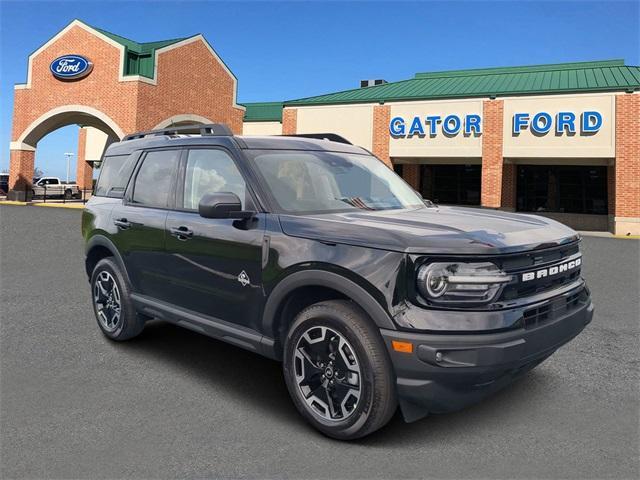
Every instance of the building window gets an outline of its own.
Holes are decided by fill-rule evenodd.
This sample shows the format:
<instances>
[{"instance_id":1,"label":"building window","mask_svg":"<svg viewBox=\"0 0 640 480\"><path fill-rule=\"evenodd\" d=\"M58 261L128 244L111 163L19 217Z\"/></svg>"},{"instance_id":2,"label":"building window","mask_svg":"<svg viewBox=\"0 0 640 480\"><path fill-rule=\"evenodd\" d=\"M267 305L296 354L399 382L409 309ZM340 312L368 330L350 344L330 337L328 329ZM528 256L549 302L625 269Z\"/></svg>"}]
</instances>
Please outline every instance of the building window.
<instances>
[{"instance_id":1,"label":"building window","mask_svg":"<svg viewBox=\"0 0 640 480\"><path fill-rule=\"evenodd\" d=\"M557 165L551 166L529 165L519 165L518 169L517 190L517 210L527 212L549 212L595 214L608 214L607 184L607 168L603 166L567 166Z\"/></svg>"},{"instance_id":2,"label":"building window","mask_svg":"<svg viewBox=\"0 0 640 480\"><path fill-rule=\"evenodd\" d=\"M481 175L481 165L421 165L421 186L420 190L423 197L440 204L465 205L480 205Z\"/></svg>"},{"instance_id":3,"label":"building window","mask_svg":"<svg viewBox=\"0 0 640 480\"><path fill-rule=\"evenodd\" d=\"M403 164L394 164L393 167L395 173L401 177L403 177L403 173L404 169L403 168Z\"/></svg>"}]
</instances>

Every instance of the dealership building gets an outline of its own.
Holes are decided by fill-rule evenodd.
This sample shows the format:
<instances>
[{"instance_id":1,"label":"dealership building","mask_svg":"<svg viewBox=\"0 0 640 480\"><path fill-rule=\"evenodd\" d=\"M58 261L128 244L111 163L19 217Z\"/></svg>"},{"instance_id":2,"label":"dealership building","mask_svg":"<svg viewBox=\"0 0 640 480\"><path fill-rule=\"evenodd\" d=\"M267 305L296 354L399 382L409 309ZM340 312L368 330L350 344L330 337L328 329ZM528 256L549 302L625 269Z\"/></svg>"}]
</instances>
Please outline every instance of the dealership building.
<instances>
[{"instance_id":1,"label":"dealership building","mask_svg":"<svg viewBox=\"0 0 640 480\"><path fill-rule=\"evenodd\" d=\"M358 88L279 102L237 104L237 79L202 35L151 43L138 43L75 20L29 57L26 84L16 85L11 150L10 183L15 199L29 187L38 140L54 129L73 123L81 125L78 147L77 179L83 188L91 184L92 162L98 159L105 143L122 137L126 133L187 123L224 122L236 133L248 135L320 133L336 133L369 150L406 179L422 195L441 204L466 205L542 214L584 230L608 230L620 235L640 234L640 67L627 65L621 60L418 73L413 78L389 83L382 80L363 81ZM55 69L85 67L84 73L66 78Z\"/></svg>"}]
</instances>

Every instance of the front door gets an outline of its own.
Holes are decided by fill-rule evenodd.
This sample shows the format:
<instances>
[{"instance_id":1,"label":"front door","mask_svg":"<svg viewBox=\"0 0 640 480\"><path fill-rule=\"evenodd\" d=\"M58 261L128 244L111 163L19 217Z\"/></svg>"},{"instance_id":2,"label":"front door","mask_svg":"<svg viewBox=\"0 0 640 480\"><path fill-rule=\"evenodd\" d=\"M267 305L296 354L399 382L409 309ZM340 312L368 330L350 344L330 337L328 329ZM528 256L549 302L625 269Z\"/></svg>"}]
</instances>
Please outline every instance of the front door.
<instances>
[{"instance_id":1,"label":"front door","mask_svg":"<svg viewBox=\"0 0 640 480\"><path fill-rule=\"evenodd\" d=\"M123 204L114 208L111 219L117 228L117 234L113 236L113 240L121 253L134 291L150 297L161 298L166 288L167 280L165 256L165 226L169 204L173 199L173 194L181 150L168 150L150 151L144 155L125 194Z\"/></svg>"},{"instance_id":2,"label":"front door","mask_svg":"<svg viewBox=\"0 0 640 480\"><path fill-rule=\"evenodd\" d=\"M183 157L176 193L176 210L169 213L166 223L166 247L171 279L166 293L171 303L195 312L257 330L263 300L261 272L262 246L265 227L264 214L258 214L251 220L223 219L207 219L199 216L197 211L199 202L204 194L218 192L233 192L240 198L244 210L255 210L255 203L245 181L235 161L226 150L211 148L189 149Z\"/></svg>"}]
</instances>

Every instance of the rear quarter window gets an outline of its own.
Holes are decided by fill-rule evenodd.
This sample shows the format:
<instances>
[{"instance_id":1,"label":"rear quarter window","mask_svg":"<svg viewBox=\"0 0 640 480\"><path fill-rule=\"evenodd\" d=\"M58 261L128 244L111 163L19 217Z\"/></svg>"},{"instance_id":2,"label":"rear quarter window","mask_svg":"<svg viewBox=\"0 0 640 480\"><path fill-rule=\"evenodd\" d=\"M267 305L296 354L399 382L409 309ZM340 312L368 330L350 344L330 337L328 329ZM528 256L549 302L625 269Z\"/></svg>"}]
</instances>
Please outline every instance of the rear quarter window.
<instances>
[{"instance_id":1,"label":"rear quarter window","mask_svg":"<svg viewBox=\"0 0 640 480\"><path fill-rule=\"evenodd\" d=\"M96 183L94 195L122 198L136 162L137 153L133 153L129 155L108 156L103 159L100 171L99 177Z\"/></svg>"}]
</instances>

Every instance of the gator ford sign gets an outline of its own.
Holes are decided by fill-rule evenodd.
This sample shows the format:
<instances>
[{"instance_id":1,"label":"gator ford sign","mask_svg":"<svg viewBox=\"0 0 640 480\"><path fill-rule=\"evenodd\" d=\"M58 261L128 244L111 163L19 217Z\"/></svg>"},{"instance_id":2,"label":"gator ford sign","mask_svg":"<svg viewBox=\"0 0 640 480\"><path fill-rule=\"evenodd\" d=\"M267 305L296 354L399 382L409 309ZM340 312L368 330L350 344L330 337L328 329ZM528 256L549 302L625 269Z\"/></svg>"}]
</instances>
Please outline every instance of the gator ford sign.
<instances>
[{"instance_id":1,"label":"gator ford sign","mask_svg":"<svg viewBox=\"0 0 640 480\"><path fill-rule=\"evenodd\" d=\"M602 126L603 120L602 114L597 111L574 112L570 111L561 111L553 115L545 111L532 113L526 112L514 113L511 122L513 135L518 136L523 130L528 129L536 136L543 136L552 131L557 135L574 135L578 132L582 135L592 135L598 132ZM478 114L460 115L453 114L449 115L428 115L424 117L416 116L407 118L398 116L392 118L389 125L390 135L395 138L420 137L428 136L433 138L439 135L454 137L461 133L465 136L479 136L482 132L482 117Z\"/></svg>"},{"instance_id":2,"label":"gator ford sign","mask_svg":"<svg viewBox=\"0 0 640 480\"><path fill-rule=\"evenodd\" d=\"M465 136L474 135L479 135L481 132L481 116L477 114L470 114L462 116L455 114L448 115L428 115L424 117L418 116L406 119L403 117L397 116L391 119L389 129L391 136L397 138L418 136L421 137L428 135L434 137L440 134L447 136L456 136L462 131Z\"/></svg>"},{"instance_id":3,"label":"gator ford sign","mask_svg":"<svg viewBox=\"0 0 640 480\"><path fill-rule=\"evenodd\" d=\"M519 135L524 128L529 128L534 135L544 135L553 130L555 134L560 135L564 134L573 135L579 130L581 135L591 135L596 133L602 126L602 114L597 111L585 111L580 113L579 116L575 113L570 111L561 111L553 115L547 112L542 111L534 114L520 112L513 114L512 125L512 131L513 135Z\"/></svg>"},{"instance_id":4,"label":"gator ford sign","mask_svg":"<svg viewBox=\"0 0 640 480\"><path fill-rule=\"evenodd\" d=\"M82 78L88 75L91 71L93 67L93 63L85 57L78 55L67 55L65 56L59 57L52 61L50 65L50 72L57 78L63 80L74 80Z\"/></svg>"}]
</instances>

